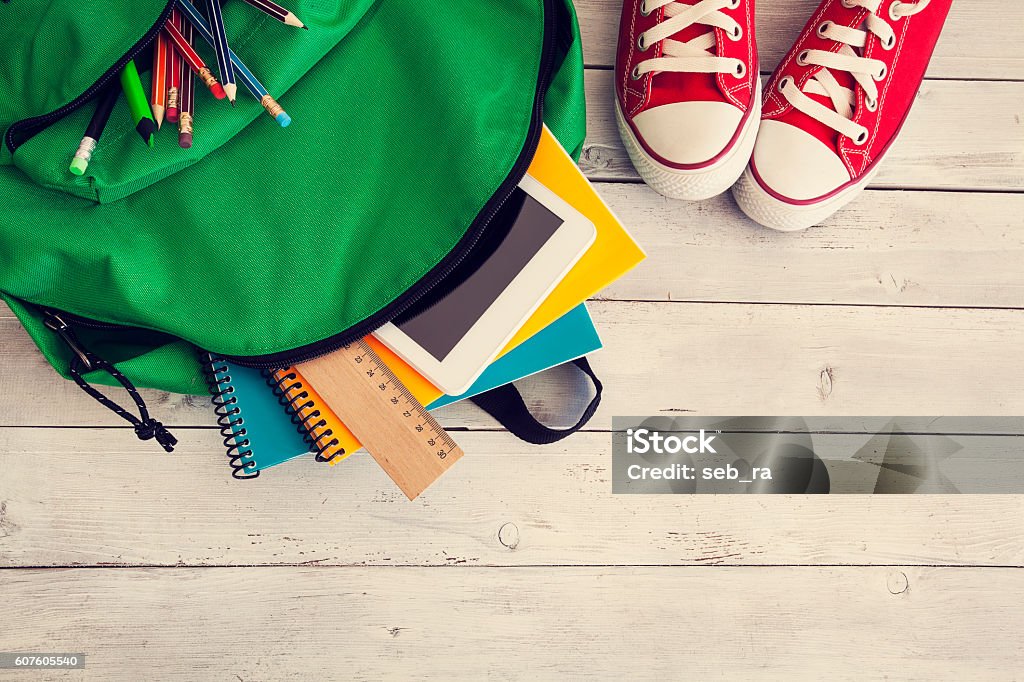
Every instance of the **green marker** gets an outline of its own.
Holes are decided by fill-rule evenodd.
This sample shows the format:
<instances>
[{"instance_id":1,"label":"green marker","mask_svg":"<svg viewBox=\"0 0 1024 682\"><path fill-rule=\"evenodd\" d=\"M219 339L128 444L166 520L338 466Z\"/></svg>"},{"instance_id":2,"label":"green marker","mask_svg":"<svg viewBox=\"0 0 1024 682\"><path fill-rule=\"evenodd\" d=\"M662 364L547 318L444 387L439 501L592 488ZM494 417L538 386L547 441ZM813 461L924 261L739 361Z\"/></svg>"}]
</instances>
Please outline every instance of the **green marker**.
<instances>
[{"instance_id":1,"label":"green marker","mask_svg":"<svg viewBox=\"0 0 1024 682\"><path fill-rule=\"evenodd\" d=\"M156 124L138 72L134 61L129 61L120 75L120 81L128 103L132 119L136 126L136 130L151 148L154 144L154 133L156 129Z\"/></svg>"}]
</instances>

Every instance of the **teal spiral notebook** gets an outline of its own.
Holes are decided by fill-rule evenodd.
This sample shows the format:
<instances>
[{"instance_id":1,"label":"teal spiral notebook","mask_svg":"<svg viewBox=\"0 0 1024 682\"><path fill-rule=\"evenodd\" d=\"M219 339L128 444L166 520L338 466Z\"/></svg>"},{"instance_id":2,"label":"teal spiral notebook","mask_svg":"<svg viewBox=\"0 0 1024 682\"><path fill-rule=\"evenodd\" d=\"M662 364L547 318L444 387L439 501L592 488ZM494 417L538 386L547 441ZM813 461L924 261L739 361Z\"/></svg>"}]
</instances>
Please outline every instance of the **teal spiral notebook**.
<instances>
[{"instance_id":1,"label":"teal spiral notebook","mask_svg":"<svg viewBox=\"0 0 1024 682\"><path fill-rule=\"evenodd\" d=\"M233 475L237 479L257 476L258 472L311 452L311 445L298 419L290 416L266 382L260 370L238 366L215 355L205 354L207 376L211 394ZM581 304L491 364L467 392L458 396L443 396L426 407L431 410L468 398L578 358L601 348L601 342L585 304Z\"/></svg>"}]
</instances>

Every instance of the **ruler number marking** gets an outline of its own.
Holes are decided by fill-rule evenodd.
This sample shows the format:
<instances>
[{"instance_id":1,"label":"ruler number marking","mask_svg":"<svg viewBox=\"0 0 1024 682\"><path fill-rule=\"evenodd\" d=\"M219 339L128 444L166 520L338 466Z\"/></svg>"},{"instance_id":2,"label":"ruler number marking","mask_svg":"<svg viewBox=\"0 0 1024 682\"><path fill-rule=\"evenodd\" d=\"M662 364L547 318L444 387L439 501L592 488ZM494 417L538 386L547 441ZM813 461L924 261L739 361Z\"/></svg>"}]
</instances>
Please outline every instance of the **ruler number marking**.
<instances>
[{"instance_id":1,"label":"ruler number marking","mask_svg":"<svg viewBox=\"0 0 1024 682\"><path fill-rule=\"evenodd\" d=\"M440 443L442 449L436 450L436 457L440 460L446 459L457 446L452 438L441 428L432 415L425 411L412 393L403 383L399 382L391 369L381 361L371 347L361 341L343 346L346 351L354 351L353 360L356 364L362 364L366 361L365 375L369 378L375 378L379 373L384 381L377 384L377 389L383 393L390 389L394 394L389 399L390 404L397 406L404 400L408 409L403 410L402 417L406 419L413 419L418 422L413 426L417 433L426 435L426 445L434 449Z\"/></svg>"}]
</instances>

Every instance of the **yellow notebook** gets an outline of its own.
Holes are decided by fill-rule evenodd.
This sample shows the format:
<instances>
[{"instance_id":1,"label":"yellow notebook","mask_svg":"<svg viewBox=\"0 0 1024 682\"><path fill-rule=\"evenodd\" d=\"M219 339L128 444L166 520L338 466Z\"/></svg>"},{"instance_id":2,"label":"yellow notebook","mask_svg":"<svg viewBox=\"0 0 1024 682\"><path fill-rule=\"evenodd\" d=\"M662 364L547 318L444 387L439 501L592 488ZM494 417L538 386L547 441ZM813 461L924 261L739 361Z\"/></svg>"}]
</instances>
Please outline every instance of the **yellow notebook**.
<instances>
[{"instance_id":1,"label":"yellow notebook","mask_svg":"<svg viewBox=\"0 0 1024 682\"><path fill-rule=\"evenodd\" d=\"M545 126L535 156L527 172L578 210L594 223L598 232L594 243L507 345L499 356L508 352L629 271L645 258L644 252L601 199L588 180ZM291 406L297 420L302 422L323 458L335 463L361 448L360 443L293 367L273 374L279 390ZM364 339L424 406L442 396L442 392L371 335Z\"/></svg>"}]
</instances>

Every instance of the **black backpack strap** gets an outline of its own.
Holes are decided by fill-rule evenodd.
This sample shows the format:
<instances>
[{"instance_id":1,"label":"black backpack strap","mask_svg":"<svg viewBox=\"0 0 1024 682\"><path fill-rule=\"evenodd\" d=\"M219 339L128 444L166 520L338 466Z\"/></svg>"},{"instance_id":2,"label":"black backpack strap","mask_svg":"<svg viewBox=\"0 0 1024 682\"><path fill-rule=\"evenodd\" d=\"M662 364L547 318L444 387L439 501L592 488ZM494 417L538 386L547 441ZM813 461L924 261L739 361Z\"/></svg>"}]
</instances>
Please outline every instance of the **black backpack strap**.
<instances>
[{"instance_id":1,"label":"black backpack strap","mask_svg":"<svg viewBox=\"0 0 1024 682\"><path fill-rule=\"evenodd\" d=\"M530 411L517 388L512 384L505 385L475 396L471 400L495 419L512 434L529 443L543 445L557 442L578 431L589 422L600 403L603 389L602 384L590 366L588 360L584 357L576 360L572 363L590 379L595 389L595 396L590 402L577 422L568 428L556 429L547 426L538 421Z\"/></svg>"}]
</instances>

